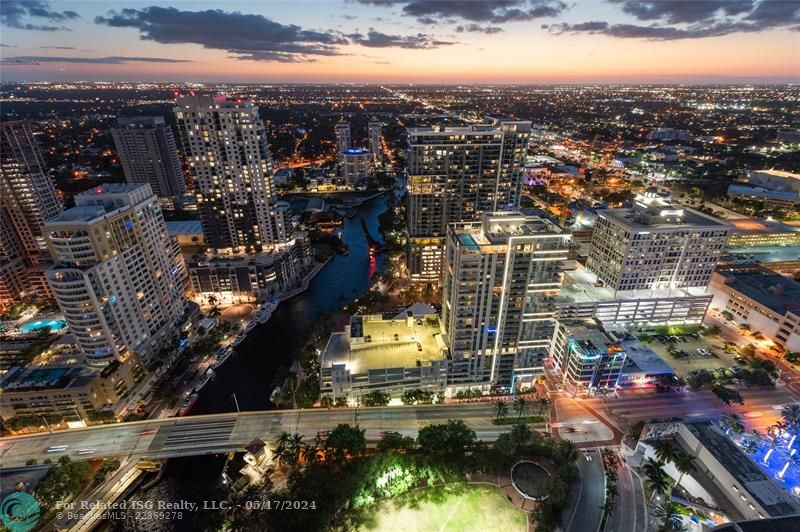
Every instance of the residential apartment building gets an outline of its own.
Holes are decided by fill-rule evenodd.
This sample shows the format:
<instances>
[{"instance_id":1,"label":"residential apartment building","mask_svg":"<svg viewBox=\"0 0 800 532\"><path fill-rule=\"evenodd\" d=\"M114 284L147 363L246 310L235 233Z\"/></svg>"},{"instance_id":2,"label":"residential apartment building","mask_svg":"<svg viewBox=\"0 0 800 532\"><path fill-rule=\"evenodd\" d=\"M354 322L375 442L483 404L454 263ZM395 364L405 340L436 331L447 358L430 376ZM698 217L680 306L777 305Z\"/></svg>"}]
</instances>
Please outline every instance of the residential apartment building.
<instances>
[{"instance_id":1,"label":"residential apartment building","mask_svg":"<svg viewBox=\"0 0 800 532\"><path fill-rule=\"evenodd\" d=\"M165 122L164 117L117 118L117 127L110 129L127 183L148 183L165 208L174 208L187 193L186 183L177 151L177 147L172 130Z\"/></svg>"},{"instance_id":2,"label":"residential apartment building","mask_svg":"<svg viewBox=\"0 0 800 532\"><path fill-rule=\"evenodd\" d=\"M197 201L207 245L214 250L233 252L259 251L270 246L287 242L292 237L291 221L285 216L286 212L276 209L276 196L272 175L271 156L268 147L266 129L256 106L249 102L227 100L224 96L188 96L179 98L174 109L185 154L198 191Z\"/></svg>"},{"instance_id":3,"label":"residential apartment building","mask_svg":"<svg viewBox=\"0 0 800 532\"><path fill-rule=\"evenodd\" d=\"M372 157L373 164L379 161L382 150L381 145L382 123L377 121L369 121L368 126L368 138L369 152Z\"/></svg>"},{"instance_id":4,"label":"residential apartment building","mask_svg":"<svg viewBox=\"0 0 800 532\"><path fill-rule=\"evenodd\" d=\"M64 209L52 179L48 174L41 154L28 121L7 121L0 124L0 224L0 312L4 312L11 306L29 295L36 297L33 285L29 282L27 269L47 260L46 249L41 229L43 223L59 214Z\"/></svg>"},{"instance_id":5,"label":"residential apartment building","mask_svg":"<svg viewBox=\"0 0 800 532\"><path fill-rule=\"evenodd\" d=\"M369 151L357 148L351 148L340 153L342 175L347 185L353 186L360 181L364 181L368 178L370 169L372 164L372 157Z\"/></svg>"},{"instance_id":6,"label":"residential apartment building","mask_svg":"<svg viewBox=\"0 0 800 532\"><path fill-rule=\"evenodd\" d=\"M349 122L342 121L335 124L335 133L337 153L340 154L351 148L351 130Z\"/></svg>"},{"instance_id":7,"label":"residential apartment building","mask_svg":"<svg viewBox=\"0 0 800 532\"><path fill-rule=\"evenodd\" d=\"M519 207L519 195L532 122L496 118L490 124L461 127L446 127L440 126L408 129L409 151L408 205L409 247L409 269L412 280L438 283L442 281L443 244L448 225L452 223L477 221L483 212L514 211Z\"/></svg>"},{"instance_id":8,"label":"residential apartment building","mask_svg":"<svg viewBox=\"0 0 800 532\"><path fill-rule=\"evenodd\" d=\"M545 302L560 290L563 264L567 259L569 235L547 219L512 212L508 213L484 213L479 222L453 224L448 228L443 291L442 322L444 337L452 359L453 381L472 382L510 386L514 378L540 372L555 328L554 312Z\"/></svg>"},{"instance_id":9,"label":"residential apartment building","mask_svg":"<svg viewBox=\"0 0 800 532\"><path fill-rule=\"evenodd\" d=\"M105 184L75 196L75 206L44 224L44 235L55 266L46 272L48 282L72 333L76 338L87 363L92 366L103 366L126 357L129 351L135 351L148 367L155 364L160 350L175 338L184 315L186 303L181 284L180 256L168 235L159 204L148 184Z\"/></svg>"},{"instance_id":10,"label":"residential apartment building","mask_svg":"<svg viewBox=\"0 0 800 532\"><path fill-rule=\"evenodd\" d=\"M600 282L617 292L645 291L678 288L706 287L727 241L731 228L729 224L697 211L674 205L654 188L650 188L643 194L637 195L632 208L603 210L598 213L592 237L587 266L597 275Z\"/></svg>"}]
</instances>

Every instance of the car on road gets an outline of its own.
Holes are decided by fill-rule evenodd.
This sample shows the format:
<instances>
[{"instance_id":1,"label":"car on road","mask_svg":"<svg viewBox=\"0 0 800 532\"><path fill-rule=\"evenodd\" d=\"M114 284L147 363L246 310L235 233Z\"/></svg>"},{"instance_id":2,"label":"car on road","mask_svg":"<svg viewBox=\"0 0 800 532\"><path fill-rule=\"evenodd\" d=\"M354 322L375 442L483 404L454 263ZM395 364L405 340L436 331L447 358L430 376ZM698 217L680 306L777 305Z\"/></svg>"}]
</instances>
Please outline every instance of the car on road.
<instances>
[{"instance_id":1,"label":"car on road","mask_svg":"<svg viewBox=\"0 0 800 532\"><path fill-rule=\"evenodd\" d=\"M423 351L423 349L421 343L417 342L417 348L419 352Z\"/></svg>"}]
</instances>

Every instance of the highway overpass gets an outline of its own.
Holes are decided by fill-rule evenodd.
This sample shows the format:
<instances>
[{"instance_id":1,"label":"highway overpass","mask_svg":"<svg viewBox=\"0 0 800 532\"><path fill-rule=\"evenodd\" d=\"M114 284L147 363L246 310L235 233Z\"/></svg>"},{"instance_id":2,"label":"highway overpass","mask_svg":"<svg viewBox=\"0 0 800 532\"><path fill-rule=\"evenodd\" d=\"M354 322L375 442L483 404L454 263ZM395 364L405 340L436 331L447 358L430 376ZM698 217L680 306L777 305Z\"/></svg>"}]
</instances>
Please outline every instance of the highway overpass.
<instances>
[{"instance_id":1,"label":"highway overpass","mask_svg":"<svg viewBox=\"0 0 800 532\"><path fill-rule=\"evenodd\" d=\"M274 440L281 432L300 433L309 441L321 431L329 430L342 423L357 424L365 430L368 441L379 440L383 431L396 431L414 438L420 428L430 424L444 423L449 419L461 419L477 433L479 439L493 441L500 434L510 429L510 425L493 426L494 408L490 402L462 404L360 408L281 410L216 414L140 421L107 425L41 434L0 438L0 465L3 469L23 466L31 458L40 463L48 457L54 462L64 454L76 459L85 459L109 456L126 456L134 458L168 458L219 453L240 449L257 437L265 441ZM63 450L47 452L57 446L67 446Z\"/></svg>"}]
</instances>

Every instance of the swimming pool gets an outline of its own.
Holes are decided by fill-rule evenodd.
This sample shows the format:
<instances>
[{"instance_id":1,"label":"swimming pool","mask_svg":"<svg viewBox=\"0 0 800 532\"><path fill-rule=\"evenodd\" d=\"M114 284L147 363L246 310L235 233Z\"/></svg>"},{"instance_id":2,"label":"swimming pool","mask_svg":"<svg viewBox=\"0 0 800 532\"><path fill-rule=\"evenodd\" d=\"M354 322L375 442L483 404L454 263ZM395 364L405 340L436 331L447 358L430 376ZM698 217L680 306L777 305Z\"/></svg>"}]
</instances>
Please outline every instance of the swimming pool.
<instances>
[{"instance_id":1,"label":"swimming pool","mask_svg":"<svg viewBox=\"0 0 800 532\"><path fill-rule=\"evenodd\" d=\"M25 323L20 327L20 331L25 334L37 332L46 328L50 328L51 332L56 332L64 329L67 325L65 320L61 319L56 319L54 320L39 320Z\"/></svg>"}]
</instances>

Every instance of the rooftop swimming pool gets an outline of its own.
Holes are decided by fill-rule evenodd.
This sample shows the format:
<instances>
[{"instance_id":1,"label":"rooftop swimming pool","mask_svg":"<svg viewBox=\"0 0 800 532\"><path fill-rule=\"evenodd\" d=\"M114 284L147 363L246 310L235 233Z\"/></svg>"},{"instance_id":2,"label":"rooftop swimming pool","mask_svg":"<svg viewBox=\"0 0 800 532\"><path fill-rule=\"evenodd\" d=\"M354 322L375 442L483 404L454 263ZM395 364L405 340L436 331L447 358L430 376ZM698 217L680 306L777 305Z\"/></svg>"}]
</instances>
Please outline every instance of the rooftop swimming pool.
<instances>
[{"instance_id":1,"label":"rooftop swimming pool","mask_svg":"<svg viewBox=\"0 0 800 532\"><path fill-rule=\"evenodd\" d=\"M53 320L39 320L25 323L20 327L20 331L25 334L34 333L49 328L51 332L57 332L63 330L67 325L65 320L61 319L57 319Z\"/></svg>"}]
</instances>

